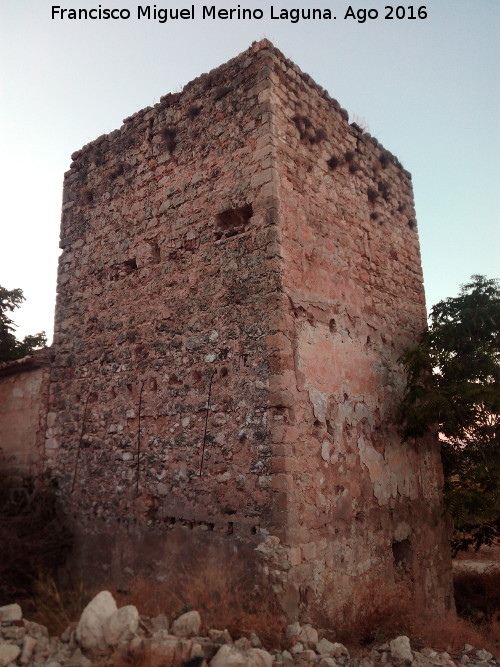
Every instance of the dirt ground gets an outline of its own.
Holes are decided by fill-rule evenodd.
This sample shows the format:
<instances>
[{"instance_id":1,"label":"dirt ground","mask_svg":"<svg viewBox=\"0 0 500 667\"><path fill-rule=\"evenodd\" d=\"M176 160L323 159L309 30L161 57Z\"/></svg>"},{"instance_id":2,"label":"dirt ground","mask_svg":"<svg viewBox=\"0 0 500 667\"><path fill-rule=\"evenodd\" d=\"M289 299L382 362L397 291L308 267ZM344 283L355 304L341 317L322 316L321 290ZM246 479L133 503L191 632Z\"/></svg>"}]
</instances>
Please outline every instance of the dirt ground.
<instances>
[{"instance_id":1,"label":"dirt ground","mask_svg":"<svg viewBox=\"0 0 500 667\"><path fill-rule=\"evenodd\" d=\"M462 571L466 570L480 573L500 570L500 543L496 543L491 547L484 546L477 552L470 550L466 552L460 552L454 560L453 565L454 571Z\"/></svg>"}]
</instances>

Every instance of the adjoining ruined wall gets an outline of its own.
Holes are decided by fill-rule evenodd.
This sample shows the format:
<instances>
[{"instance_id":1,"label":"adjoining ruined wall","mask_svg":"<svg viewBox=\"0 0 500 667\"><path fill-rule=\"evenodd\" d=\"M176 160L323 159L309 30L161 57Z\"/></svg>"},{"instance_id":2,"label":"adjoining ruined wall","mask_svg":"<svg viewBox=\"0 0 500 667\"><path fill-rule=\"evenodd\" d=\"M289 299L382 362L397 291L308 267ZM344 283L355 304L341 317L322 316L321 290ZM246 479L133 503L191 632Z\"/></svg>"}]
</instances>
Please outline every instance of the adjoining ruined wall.
<instances>
[{"instance_id":1,"label":"adjoining ruined wall","mask_svg":"<svg viewBox=\"0 0 500 667\"><path fill-rule=\"evenodd\" d=\"M10 475L31 476L41 472L43 461L43 449L45 441L49 372L48 359L44 351L34 356L8 363L0 364L0 470Z\"/></svg>"},{"instance_id":2,"label":"adjoining ruined wall","mask_svg":"<svg viewBox=\"0 0 500 667\"><path fill-rule=\"evenodd\" d=\"M81 530L81 554L93 551L116 570L137 566L141 543L151 543L151 571L162 567L161 553L184 542L203 547L207 542L257 548L286 613L293 618L320 603L337 619L358 608L369 581L404 581L438 611L450 604L450 560L441 523L441 467L436 443L402 445L390 421L404 385L397 357L425 325L425 308L410 180L395 158L360 130L348 124L344 110L265 40L216 70L126 120L121 128L78 151L65 178L58 291L46 450L48 463Z\"/></svg>"},{"instance_id":3,"label":"adjoining ruined wall","mask_svg":"<svg viewBox=\"0 0 500 667\"><path fill-rule=\"evenodd\" d=\"M425 323L425 301L410 176L390 153L355 125L349 126L345 111L295 66L275 57L272 104L277 150L279 217L283 261L284 314L282 348L288 352L279 374L271 380L275 389L282 392L283 415L274 433L284 456L275 468L287 497L287 543L291 545L289 587L297 603L325 598L334 617L348 615L372 588L370 581L402 582L441 611L451 607L449 557L446 531L442 529L442 474L438 446L432 441L403 445L392 422L405 382L398 359L405 348L415 343Z\"/></svg>"}]
</instances>

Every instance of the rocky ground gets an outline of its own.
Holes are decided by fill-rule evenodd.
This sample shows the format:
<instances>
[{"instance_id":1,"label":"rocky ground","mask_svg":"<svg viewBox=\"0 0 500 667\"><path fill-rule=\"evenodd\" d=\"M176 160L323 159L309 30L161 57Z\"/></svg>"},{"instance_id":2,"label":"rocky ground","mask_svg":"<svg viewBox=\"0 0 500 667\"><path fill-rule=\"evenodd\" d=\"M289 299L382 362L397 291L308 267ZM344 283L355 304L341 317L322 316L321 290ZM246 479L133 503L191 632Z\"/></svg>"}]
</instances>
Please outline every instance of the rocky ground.
<instances>
[{"instance_id":1,"label":"rocky ground","mask_svg":"<svg viewBox=\"0 0 500 667\"><path fill-rule=\"evenodd\" d=\"M24 619L21 608L17 603L0 607L0 667L13 667L23 665L35 667L105 667L109 666L180 667L274 667L282 666L353 667L407 667L500 667L500 662L484 649L465 645L460 654L451 656L447 653L414 646L407 636L396 637L391 641L367 651L363 657L353 657L345 646L322 637L314 627L295 623L288 626L286 634L286 650L266 650L256 635L233 639L227 630L212 629L200 636L202 621L198 611L189 611L170 623L163 614L153 618L141 616L135 606L129 605L119 608L110 592L103 591L96 596L84 610L78 623L70 625L60 637L51 637L44 626Z\"/></svg>"}]
</instances>

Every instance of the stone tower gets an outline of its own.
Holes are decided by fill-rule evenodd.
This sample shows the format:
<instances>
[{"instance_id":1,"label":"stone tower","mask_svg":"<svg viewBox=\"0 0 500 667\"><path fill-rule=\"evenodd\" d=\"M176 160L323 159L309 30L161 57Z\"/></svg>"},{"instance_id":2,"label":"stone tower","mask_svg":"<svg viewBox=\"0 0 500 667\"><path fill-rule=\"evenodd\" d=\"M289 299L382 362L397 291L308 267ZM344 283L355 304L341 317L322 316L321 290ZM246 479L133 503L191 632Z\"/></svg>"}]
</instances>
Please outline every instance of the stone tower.
<instances>
[{"instance_id":1,"label":"stone tower","mask_svg":"<svg viewBox=\"0 0 500 667\"><path fill-rule=\"evenodd\" d=\"M265 40L222 66L125 120L121 128L78 150L65 177L54 350L45 456L79 525L82 554L92 548L94 562L137 568L137 554L159 568L170 541L223 545L259 556L285 611L292 619L317 604L338 618L355 611L370 583L406 581L419 597L443 612L450 604L450 563L442 520L440 459L436 442L402 444L391 421L404 385L398 355L417 338L425 323L425 303L410 175L390 153L353 123L338 103Z\"/></svg>"}]
</instances>

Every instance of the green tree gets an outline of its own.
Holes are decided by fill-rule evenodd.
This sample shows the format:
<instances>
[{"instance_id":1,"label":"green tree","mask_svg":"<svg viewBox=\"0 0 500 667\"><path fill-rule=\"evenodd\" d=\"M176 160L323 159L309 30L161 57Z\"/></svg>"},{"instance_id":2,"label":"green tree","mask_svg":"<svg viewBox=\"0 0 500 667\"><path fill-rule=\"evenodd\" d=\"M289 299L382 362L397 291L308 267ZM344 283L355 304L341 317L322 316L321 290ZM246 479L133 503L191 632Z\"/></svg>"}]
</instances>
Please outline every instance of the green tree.
<instances>
[{"instance_id":1,"label":"green tree","mask_svg":"<svg viewBox=\"0 0 500 667\"><path fill-rule=\"evenodd\" d=\"M18 308L25 299L21 289L8 290L0 285L0 362L10 361L21 358L32 353L34 351L45 346L47 341L45 332L27 336L21 341L17 340L13 332L16 327L14 323L9 317L9 313Z\"/></svg>"},{"instance_id":2,"label":"green tree","mask_svg":"<svg viewBox=\"0 0 500 667\"><path fill-rule=\"evenodd\" d=\"M407 372L407 385L405 394L399 407L396 420L400 427L403 439L418 438L430 432L440 438L445 478L445 501L453 519L454 529L452 544L454 554L473 545L477 551L483 543L489 545L500 536L500 418L500 291L498 281L474 274L469 283L462 286L459 296L438 302L431 310L429 327L423 333L418 346L405 352L401 358Z\"/></svg>"}]
</instances>

